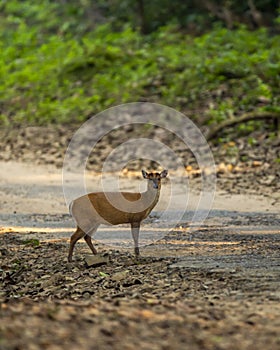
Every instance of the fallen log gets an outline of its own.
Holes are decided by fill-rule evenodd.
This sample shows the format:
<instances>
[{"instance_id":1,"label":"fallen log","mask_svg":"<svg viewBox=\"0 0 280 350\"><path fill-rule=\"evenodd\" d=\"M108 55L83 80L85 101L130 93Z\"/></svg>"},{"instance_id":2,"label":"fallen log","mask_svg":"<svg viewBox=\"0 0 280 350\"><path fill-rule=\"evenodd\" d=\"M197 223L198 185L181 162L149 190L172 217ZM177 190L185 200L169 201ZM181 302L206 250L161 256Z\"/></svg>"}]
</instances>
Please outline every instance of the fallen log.
<instances>
[{"instance_id":1,"label":"fallen log","mask_svg":"<svg viewBox=\"0 0 280 350\"><path fill-rule=\"evenodd\" d=\"M206 134L206 138L208 141L211 140L219 134L222 130L227 128L232 127L238 124L254 120L261 120L270 119L274 120L275 130L279 137L280 135L280 113L276 112L262 111L257 111L253 112L249 112L242 115L222 122L218 125L209 130L210 131Z\"/></svg>"}]
</instances>

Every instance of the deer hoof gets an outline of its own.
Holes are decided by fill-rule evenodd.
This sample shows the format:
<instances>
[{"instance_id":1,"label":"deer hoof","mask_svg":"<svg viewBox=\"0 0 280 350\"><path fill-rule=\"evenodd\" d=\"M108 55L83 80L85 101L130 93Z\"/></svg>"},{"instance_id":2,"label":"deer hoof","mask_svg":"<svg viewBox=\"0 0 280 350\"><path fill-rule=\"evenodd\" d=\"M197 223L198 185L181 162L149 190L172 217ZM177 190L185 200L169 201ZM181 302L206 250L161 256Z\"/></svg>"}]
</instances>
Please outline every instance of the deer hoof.
<instances>
[{"instance_id":1,"label":"deer hoof","mask_svg":"<svg viewBox=\"0 0 280 350\"><path fill-rule=\"evenodd\" d=\"M140 256L140 252L139 247L135 247L135 256L138 258Z\"/></svg>"}]
</instances>

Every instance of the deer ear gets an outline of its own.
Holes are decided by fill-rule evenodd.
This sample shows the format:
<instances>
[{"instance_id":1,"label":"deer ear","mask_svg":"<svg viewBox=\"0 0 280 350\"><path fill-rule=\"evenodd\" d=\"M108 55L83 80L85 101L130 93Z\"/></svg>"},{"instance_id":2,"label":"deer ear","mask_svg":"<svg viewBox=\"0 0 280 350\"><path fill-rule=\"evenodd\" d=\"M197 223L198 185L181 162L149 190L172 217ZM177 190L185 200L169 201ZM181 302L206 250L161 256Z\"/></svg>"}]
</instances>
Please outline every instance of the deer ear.
<instances>
[{"instance_id":1,"label":"deer ear","mask_svg":"<svg viewBox=\"0 0 280 350\"><path fill-rule=\"evenodd\" d=\"M168 170L164 170L160 173L160 177L162 178L165 178L168 174Z\"/></svg>"},{"instance_id":2,"label":"deer ear","mask_svg":"<svg viewBox=\"0 0 280 350\"><path fill-rule=\"evenodd\" d=\"M142 170L142 172L143 178L148 179L148 173L144 170Z\"/></svg>"}]
</instances>

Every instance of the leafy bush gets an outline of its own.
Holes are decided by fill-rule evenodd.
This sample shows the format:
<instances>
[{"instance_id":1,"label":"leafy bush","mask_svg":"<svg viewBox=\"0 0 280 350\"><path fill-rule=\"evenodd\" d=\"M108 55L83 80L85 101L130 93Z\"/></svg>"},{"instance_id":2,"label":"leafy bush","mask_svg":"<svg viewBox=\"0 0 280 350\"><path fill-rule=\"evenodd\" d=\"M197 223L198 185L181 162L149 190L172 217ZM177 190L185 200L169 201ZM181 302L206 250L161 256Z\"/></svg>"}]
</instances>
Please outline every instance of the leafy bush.
<instances>
[{"instance_id":1,"label":"leafy bush","mask_svg":"<svg viewBox=\"0 0 280 350\"><path fill-rule=\"evenodd\" d=\"M100 25L93 31L82 35L79 39L66 35L49 35L43 38L36 27L28 27L25 21L20 21L18 30L1 36L0 75L1 114L0 119L3 123L19 122L44 124L56 122L65 123L85 120L90 116L110 106L122 103L138 101L148 101L166 104L182 111L204 123L216 123L236 114L261 108L273 110L277 110L279 104L280 66L279 36L270 36L264 28L253 32L243 27L232 31L218 28L196 38L181 33L174 27L164 27L149 36L144 36L127 26L120 32L113 32L110 25Z\"/></svg>"}]
</instances>

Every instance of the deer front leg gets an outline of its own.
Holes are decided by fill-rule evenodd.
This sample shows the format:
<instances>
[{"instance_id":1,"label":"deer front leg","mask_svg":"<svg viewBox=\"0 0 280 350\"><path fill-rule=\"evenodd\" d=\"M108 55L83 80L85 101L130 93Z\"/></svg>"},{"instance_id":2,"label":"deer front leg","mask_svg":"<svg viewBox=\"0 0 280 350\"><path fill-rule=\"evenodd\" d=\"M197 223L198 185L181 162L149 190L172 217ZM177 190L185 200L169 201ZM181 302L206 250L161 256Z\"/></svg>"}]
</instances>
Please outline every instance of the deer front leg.
<instances>
[{"instance_id":1,"label":"deer front leg","mask_svg":"<svg viewBox=\"0 0 280 350\"><path fill-rule=\"evenodd\" d=\"M134 222L136 223L131 223L131 231L134 242L134 248L135 256L138 257L139 257L140 253L139 248L139 237L140 223L138 222Z\"/></svg>"}]
</instances>

